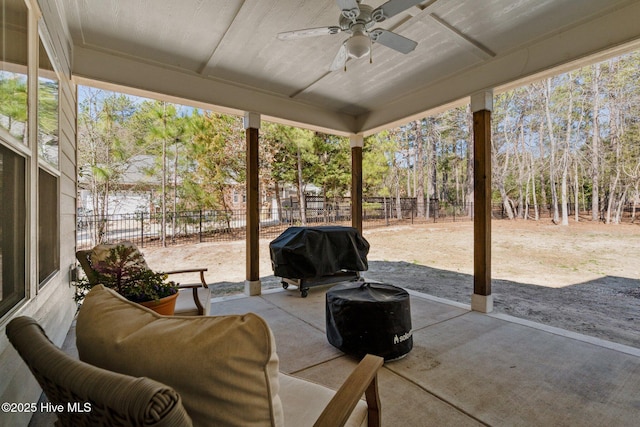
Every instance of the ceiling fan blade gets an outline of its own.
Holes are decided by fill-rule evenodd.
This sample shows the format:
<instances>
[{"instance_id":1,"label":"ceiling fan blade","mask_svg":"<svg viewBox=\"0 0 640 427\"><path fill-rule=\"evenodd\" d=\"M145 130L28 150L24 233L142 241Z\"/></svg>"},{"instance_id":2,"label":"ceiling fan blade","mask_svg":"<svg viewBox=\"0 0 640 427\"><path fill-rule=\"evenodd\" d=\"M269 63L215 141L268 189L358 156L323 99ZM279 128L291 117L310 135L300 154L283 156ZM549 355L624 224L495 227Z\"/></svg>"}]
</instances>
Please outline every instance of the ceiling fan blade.
<instances>
[{"instance_id":1,"label":"ceiling fan blade","mask_svg":"<svg viewBox=\"0 0 640 427\"><path fill-rule=\"evenodd\" d=\"M425 0L390 0L376 8L372 13L372 15L377 22L380 22L397 14L411 7L423 2Z\"/></svg>"},{"instance_id":2,"label":"ceiling fan blade","mask_svg":"<svg viewBox=\"0 0 640 427\"><path fill-rule=\"evenodd\" d=\"M378 43L402 53L406 54L414 50L417 45L417 42L392 32L380 28L376 28L369 33L372 41Z\"/></svg>"},{"instance_id":3,"label":"ceiling fan blade","mask_svg":"<svg viewBox=\"0 0 640 427\"><path fill-rule=\"evenodd\" d=\"M331 26L327 27L321 27L282 32L277 35L277 38L281 40L288 40L327 35L338 34L341 30L341 28L337 26Z\"/></svg>"},{"instance_id":4,"label":"ceiling fan blade","mask_svg":"<svg viewBox=\"0 0 640 427\"><path fill-rule=\"evenodd\" d=\"M336 71L344 69L345 66L348 59L348 55L346 46L346 42L343 43L334 59L332 65L331 63L330 71Z\"/></svg>"},{"instance_id":5,"label":"ceiling fan blade","mask_svg":"<svg viewBox=\"0 0 640 427\"><path fill-rule=\"evenodd\" d=\"M359 16L360 12L357 0L336 0L338 6L342 12L342 14L344 17L353 21Z\"/></svg>"}]
</instances>

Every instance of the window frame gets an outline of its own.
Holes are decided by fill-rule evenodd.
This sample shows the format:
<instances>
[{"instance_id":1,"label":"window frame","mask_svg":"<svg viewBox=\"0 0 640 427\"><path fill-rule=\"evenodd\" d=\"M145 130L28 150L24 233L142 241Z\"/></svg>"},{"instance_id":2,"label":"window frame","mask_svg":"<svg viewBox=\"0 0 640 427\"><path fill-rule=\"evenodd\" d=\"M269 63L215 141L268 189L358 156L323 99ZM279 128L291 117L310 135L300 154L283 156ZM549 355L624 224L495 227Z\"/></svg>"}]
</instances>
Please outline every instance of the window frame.
<instances>
[{"instance_id":1,"label":"window frame","mask_svg":"<svg viewBox=\"0 0 640 427\"><path fill-rule=\"evenodd\" d=\"M12 290L0 298L0 319L14 312L30 298L32 279L30 275L30 267L32 262L30 245L31 221L33 210L31 199L33 184L33 151L32 126L34 109L32 105L34 98L33 86L34 72L33 61L34 55L30 40L34 31L33 16L34 12L26 1L16 0L16 16L26 15L26 22L19 21L15 28L22 29L24 24L24 33L17 31L2 32L8 37L1 39L4 46L10 45L12 49L19 45L17 52L21 52L13 58L4 49L0 54L0 71L21 75L25 77L26 111L22 139L11 133L9 129L2 127L0 133L0 145L5 153L15 156L11 161L21 169L21 177L15 177L19 182L12 179L12 190L2 190L3 196L9 194L9 200L2 200L7 209L2 211L1 223L10 227L12 233L7 241L1 241L0 250L9 252L1 260L0 270L13 284ZM4 29L12 25L12 20L8 19L0 25ZM25 56L24 64L19 61L23 52ZM3 232L3 239L10 234ZM3 172L1 176L3 182L5 177ZM6 277L2 277L3 284Z\"/></svg>"},{"instance_id":2,"label":"window frame","mask_svg":"<svg viewBox=\"0 0 640 427\"><path fill-rule=\"evenodd\" d=\"M35 213L37 217L37 229L38 229L36 246L37 260L36 276L37 280L37 289L40 289L53 280L61 270L61 241L60 218L61 182L60 161L61 149L59 141L61 108L60 97L60 74L56 65L56 56L51 54L50 41L42 19L38 19L38 50L36 55L38 63L36 78L37 82L36 105L36 133L37 168L36 202ZM40 81L41 77L40 56L41 46L52 69L47 71L54 73L58 84L56 98L56 129L58 137L56 164L54 164L41 154L40 133ZM40 214L41 210L42 196L40 192L41 188L41 172L50 175L55 181L55 209L54 216L55 232L50 236L52 241L43 243L52 247L56 259L52 259L52 268L43 276L41 269L43 262L41 237L45 234L41 232L42 225L51 223L50 217L42 218Z\"/></svg>"},{"instance_id":3,"label":"window frame","mask_svg":"<svg viewBox=\"0 0 640 427\"><path fill-rule=\"evenodd\" d=\"M60 118L61 114L60 91L61 74L57 68L56 56L51 53L50 41L42 20L41 18L38 22L38 48L37 57L38 63L36 79L37 79L36 107L36 120L37 124L35 142L37 146L39 164L45 163L52 172L60 170L60 157L61 153L60 142ZM41 78L48 78L41 76L41 70L45 70L49 73L55 75L55 80L57 84L56 103L56 133L58 142L57 147L56 160L55 164L49 161L45 156L41 154L41 139L40 135L41 121L40 108L41 104L40 89ZM43 69L40 65L40 46L42 48L51 68Z\"/></svg>"},{"instance_id":4,"label":"window frame","mask_svg":"<svg viewBox=\"0 0 640 427\"><path fill-rule=\"evenodd\" d=\"M3 294L0 300L0 318L11 312L17 306L23 301L28 298L28 290L29 286L28 275L28 266L29 264L27 255L29 226L28 221L28 215L29 205L27 197L29 190L29 171L30 157L24 153L22 146L15 147L11 142L0 137L0 146L15 156L23 162L22 181L21 185L22 189L24 204L21 206L24 214L23 218L22 237L21 247L23 254L22 260L15 261L11 264L10 268L22 267L22 271L18 273L22 278L23 284L21 292L12 292L6 299ZM3 275L6 270L4 262L4 257L2 257L2 269ZM4 250L5 242L0 241L0 251ZM0 286L3 286L4 278L0 279ZM20 200L19 196L14 195L14 200ZM13 225L12 230L15 232L19 230ZM11 302L5 307L7 299ZM16 241L13 246L21 244ZM13 289L19 289L16 285ZM2 233L4 240L5 233ZM21 252L13 250L12 252ZM14 276L17 274L14 270Z\"/></svg>"}]
</instances>

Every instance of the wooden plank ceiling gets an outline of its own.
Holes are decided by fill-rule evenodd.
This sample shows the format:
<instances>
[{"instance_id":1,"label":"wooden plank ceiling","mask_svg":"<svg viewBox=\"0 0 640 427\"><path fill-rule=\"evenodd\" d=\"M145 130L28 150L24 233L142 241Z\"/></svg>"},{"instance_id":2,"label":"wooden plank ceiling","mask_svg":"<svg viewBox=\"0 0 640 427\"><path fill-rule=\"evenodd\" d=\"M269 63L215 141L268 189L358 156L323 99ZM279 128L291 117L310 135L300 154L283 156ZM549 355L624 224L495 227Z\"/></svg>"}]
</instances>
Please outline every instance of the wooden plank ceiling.
<instances>
[{"instance_id":1,"label":"wooden plank ceiling","mask_svg":"<svg viewBox=\"0 0 640 427\"><path fill-rule=\"evenodd\" d=\"M375 25L418 42L412 53L404 54L377 43L372 46L372 64L368 58L347 61L347 71L330 71L330 66L341 45L351 35L344 33L284 41L277 38L279 32L308 28L338 25L340 9L334 0L60 0L61 14L73 41L73 71L79 83L102 82L107 87L127 86L141 93L148 91L167 95L169 99L186 100L195 105L234 112L255 111L271 119L341 134L370 133L450 103L465 102L468 95L484 89L498 87L569 64L576 65L638 48L640 36L640 0L427 0ZM382 5L385 0L364 0L372 9Z\"/></svg>"}]
</instances>

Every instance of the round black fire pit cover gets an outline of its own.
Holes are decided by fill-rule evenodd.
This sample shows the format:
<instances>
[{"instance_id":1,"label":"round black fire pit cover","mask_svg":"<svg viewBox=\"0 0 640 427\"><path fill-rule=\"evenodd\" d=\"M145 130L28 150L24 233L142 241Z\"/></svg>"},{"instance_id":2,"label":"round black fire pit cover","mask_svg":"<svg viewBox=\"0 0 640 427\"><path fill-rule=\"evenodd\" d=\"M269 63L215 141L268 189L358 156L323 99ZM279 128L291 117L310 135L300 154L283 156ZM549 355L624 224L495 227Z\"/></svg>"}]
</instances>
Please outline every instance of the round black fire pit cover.
<instances>
[{"instance_id":1,"label":"round black fire pit cover","mask_svg":"<svg viewBox=\"0 0 640 427\"><path fill-rule=\"evenodd\" d=\"M387 361L403 357L412 349L413 345L409 293L398 287L383 283L360 282L336 285L326 293L326 328L327 338L330 343L345 353L360 357L368 353L382 357Z\"/></svg>"}]
</instances>

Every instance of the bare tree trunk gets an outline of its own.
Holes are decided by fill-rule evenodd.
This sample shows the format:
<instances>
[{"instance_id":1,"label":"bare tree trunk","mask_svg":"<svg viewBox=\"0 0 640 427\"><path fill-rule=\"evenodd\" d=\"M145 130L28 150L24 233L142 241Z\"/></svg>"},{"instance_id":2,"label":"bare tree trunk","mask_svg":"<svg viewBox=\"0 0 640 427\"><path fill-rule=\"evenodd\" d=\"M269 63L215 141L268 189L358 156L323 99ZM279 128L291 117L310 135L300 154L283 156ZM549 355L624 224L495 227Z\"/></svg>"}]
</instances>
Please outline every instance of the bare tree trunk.
<instances>
[{"instance_id":1,"label":"bare tree trunk","mask_svg":"<svg viewBox=\"0 0 640 427\"><path fill-rule=\"evenodd\" d=\"M326 188L326 184L323 183L322 198L322 206L323 220L324 224L329 222L327 205L328 207L327 199L327 195L326 197L327 192Z\"/></svg>"},{"instance_id":2,"label":"bare tree trunk","mask_svg":"<svg viewBox=\"0 0 640 427\"><path fill-rule=\"evenodd\" d=\"M455 197L455 206L459 205L461 199L460 194L460 180L458 162L456 161L454 168L454 175L456 192Z\"/></svg>"},{"instance_id":3,"label":"bare tree trunk","mask_svg":"<svg viewBox=\"0 0 640 427\"><path fill-rule=\"evenodd\" d=\"M594 72L592 88L593 104L593 130L591 150L591 157L592 169L591 173L592 179L592 198L591 203L592 217L592 221L599 221L600 214L599 209L599 168L600 170L599 159L600 132L599 123L599 112L600 106L599 97L600 65L596 63L593 68Z\"/></svg>"},{"instance_id":4,"label":"bare tree trunk","mask_svg":"<svg viewBox=\"0 0 640 427\"><path fill-rule=\"evenodd\" d=\"M534 208L534 217L537 222L539 219L539 208L537 200L536 187L535 168L533 155L531 153L530 158L530 170L532 189L532 193Z\"/></svg>"},{"instance_id":5,"label":"bare tree trunk","mask_svg":"<svg viewBox=\"0 0 640 427\"><path fill-rule=\"evenodd\" d=\"M525 192L528 199L528 180L525 179L525 146L524 139L525 141L524 126L520 120L520 127L519 138L517 142L518 149L516 151L516 157L518 168L518 205L517 216L524 219L526 217L525 208ZM526 180L527 185L526 190L522 188Z\"/></svg>"},{"instance_id":6,"label":"bare tree trunk","mask_svg":"<svg viewBox=\"0 0 640 427\"><path fill-rule=\"evenodd\" d=\"M507 216L510 220L514 219L514 215L511 204L511 201L506 191L504 182L509 169L511 150L509 147L510 142L506 127L505 127L503 132L507 147L505 151L503 166L499 167L498 156L498 150L495 144L495 140L492 138L492 162L499 171L495 173L495 181L494 183L498 188L501 198L504 210Z\"/></svg>"},{"instance_id":7,"label":"bare tree trunk","mask_svg":"<svg viewBox=\"0 0 640 427\"><path fill-rule=\"evenodd\" d=\"M172 242L175 242L176 238L177 216L177 186L178 164L178 146L177 139L174 141L175 145L175 149L173 177L173 205L172 228Z\"/></svg>"},{"instance_id":8,"label":"bare tree trunk","mask_svg":"<svg viewBox=\"0 0 640 427\"><path fill-rule=\"evenodd\" d=\"M639 185L640 183L636 181L635 186L635 192L634 190L635 195L633 198L632 212L631 215L631 223L634 223L635 221L637 206L639 197L640 197Z\"/></svg>"},{"instance_id":9,"label":"bare tree trunk","mask_svg":"<svg viewBox=\"0 0 640 427\"><path fill-rule=\"evenodd\" d=\"M166 183L167 179L166 178L167 163L166 148L166 140L167 139L163 138L162 145L162 171L161 194L162 198L161 203L161 242L163 247L166 247Z\"/></svg>"},{"instance_id":10,"label":"bare tree trunk","mask_svg":"<svg viewBox=\"0 0 640 427\"><path fill-rule=\"evenodd\" d=\"M406 190L406 196L408 197L412 197L411 184L411 167L407 168ZM409 156L407 156L408 158L409 161Z\"/></svg>"},{"instance_id":11,"label":"bare tree trunk","mask_svg":"<svg viewBox=\"0 0 640 427\"><path fill-rule=\"evenodd\" d=\"M465 202L468 207L468 216L473 218L473 206L472 202L474 199L474 175L473 164L474 160L473 155L473 113L472 115L470 104L467 104L466 114L467 122L467 127L469 130L469 139L467 142L467 156L466 179L466 195Z\"/></svg>"},{"instance_id":12,"label":"bare tree trunk","mask_svg":"<svg viewBox=\"0 0 640 427\"><path fill-rule=\"evenodd\" d=\"M389 216L390 216L388 211L387 200L386 196L383 196L384 214L385 219L385 223L388 227L389 223Z\"/></svg>"},{"instance_id":13,"label":"bare tree trunk","mask_svg":"<svg viewBox=\"0 0 640 427\"><path fill-rule=\"evenodd\" d=\"M282 200L281 198L279 184L277 180L274 180L274 190L278 215L278 221L282 223L282 216L283 212L282 207Z\"/></svg>"},{"instance_id":14,"label":"bare tree trunk","mask_svg":"<svg viewBox=\"0 0 640 427\"><path fill-rule=\"evenodd\" d=\"M566 119L565 141L564 148L564 152L562 158L562 184L561 188L562 194L561 193L562 213L562 226L569 226L568 214L568 186L569 168L571 143L572 127L573 105L573 77L571 73L568 73L569 84L568 93L568 103Z\"/></svg>"},{"instance_id":15,"label":"bare tree trunk","mask_svg":"<svg viewBox=\"0 0 640 427\"><path fill-rule=\"evenodd\" d=\"M553 123L550 112L551 82L551 78L546 79L545 96L545 112L547 120L548 132L551 145L550 150L550 181L553 210L553 223L558 224L559 220L558 201L556 175L556 153L557 145L553 128Z\"/></svg>"},{"instance_id":16,"label":"bare tree trunk","mask_svg":"<svg viewBox=\"0 0 640 427\"><path fill-rule=\"evenodd\" d=\"M530 200L530 180L528 175L527 177L525 186L525 190L524 203L525 203L523 211L523 219L527 220L528 218L529 220Z\"/></svg>"},{"instance_id":17,"label":"bare tree trunk","mask_svg":"<svg viewBox=\"0 0 640 427\"><path fill-rule=\"evenodd\" d=\"M514 219L514 215L513 210L511 205L511 201L506 192L506 190L502 181L501 180L498 184L499 191L502 199L503 201L503 205L506 214L509 219L512 220Z\"/></svg>"},{"instance_id":18,"label":"bare tree trunk","mask_svg":"<svg viewBox=\"0 0 640 427\"><path fill-rule=\"evenodd\" d=\"M430 141L430 150L431 154L430 161L430 167L431 177L430 181L431 187L431 198L434 199L433 212L433 216L436 220L438 217L438 205L437 201L439 198L437 187L437 141L435 133L434 124L433 119L428 121L429 127L428 133Z\"/></svg>"},{"instance_id":19,"label":"bare tree trunk","mask_svg":"<svg viewBox=\"0 0 640 427\"><path fill-rule=\"evenodd\" d=\"M618 201L615 214L615 223L619 224L620 223L622 222L622 215L624 204L625 204L629 186L625 185L621 195L620 196L618 200Z\"/></svg>"},{"instance_id":20,"label":"bare tree trunk","mask_svg":"<svg viewBox=\"0 0 640 427\"><path fill-rule=\"evenodd\" d=\"M568 220L569 214L568 209L569 205L568 196L569 165L569 152L568 139L565 145L565 150L562 156L561 163L562 170L561 181L561 225L566 226L570 225ZM567 129L567 135L571 132ZM570 128L570 125L567 127Z\"/></svg>"},{"instance_id":21,"label":"bare tree trunk","mask_svg":"<svg viewBox=\"0 0 640 427\"><path fill-rule=\"evenodd\" d=\"M567 167L564 167L562 172L561 185L561 202L562 220L561 224L564 226L568 226L568 196L567 198L568 190L568 174Z\"/></svg>"},{"instance_id":22,"label":"bare tree trunk","mask_svg":"<svg viewBox=\"0 0 640 427\"><path fill-rule=\"evenodd\" d=\"M415 134L416 152L415 172L417 176L417 182L415 186L415 190L417 205L417 217L425 217L425 206L424 183L425 176L424 175L424 140L422 133L421 120L415 121L416 130Z\"/></svg>"},{"instance_id":23,"label":"bare tree trunk","mask_svg":"<svg viewBox=\"0 0 640 427\"><path fill-rule=\"evenodd\" d=\"M399 220L403 219L402 218L401 200L400 183L400 178L398 169L396 168L395 174L396 178L396 218Z\"/></svg>"},{"instance_id":24,"label":"bare tree trunk","mask_svg":"<svg viewBox=\"0 0 640 427\"><path fill-rule=\"evenodd\" d=\"M167 151L166 130L166 104L167 103L163 102L163 114L162 118L163 122L162 151L162 170L161 193L162 200L161 201L162 218L161 219L161 241L162 247L166 247L166 200L167 168L167 156L166 149Z\"/></svg>"},{"instance_id":25,"label":"bare tree trunk","mask_svg":"<svg viewBox=\"0 0 640 427\"><path fill-rule=\"evenodd\" d=\"M579 199L580 193L579 188L578 161L574 162L574 202L575 218L575 222L579 222Z\"/></svg>"},{"instance_id":26,"label":"bare tree trunk","mask_svg":"<svg viewBox=\"0 0 640 427\"><path fill-rule=\"evenodd\" d=\"M546 181L544 173L544 168L540 167L540 205L547 209L548 204L546 193ZM543 139L544 131L544 122L541 120L539 130L539 141L540 159L543 160L545 156L544 155L544 137Z\"/></svg>"},{"instance_id":27,"label":"bare tree trunk","mask_svg":"<svg viewBox=\"0 0 640 427\"><path fill-rule=\"evenodd\" d=\"M609 188L609 195L607 204L606 217L605 221L607 225L611 223L611 215L614 201L615 197L615 190L618 184L619 178L620 178L620 174L619 170L618 170L614 179Z\"/></svg>"},{"instance_id":28,"label":"bare tree trunk","mask_svg":"<svg viewBox=\"0 0 640 427\"><path fill-rule=\"evenodd\" d=\"M298 187L299 207L302 225L307 225L306 208L306 199L304 191L304 185L302 177L302 155L301 150L299 144L297 147L297 163Z\"/></svg>"},{"instance_id":29,"label":"bare tree trunk","mask_svg":"<svg viewBox=\"0 0 640 427\"><path fill-rule=\"evenodd\" d=\"M609 113L609 122L611 146L615 153L615 166L616 176L614 182L610 187L609 196L609 202L607 208L607 223L611 222L611 216L614 212L614 222L619 223L619 218L617 214L619 205L623 204L626 196L626 185L620 179L623 166L622 144L621 139L622 134L620 114L620 107L619 103L622 96L616 89L610 97L611 101L608 105ZM617 70L617 65L615 60L610 60L610 71L613 75ZM624 188L619 192L619 184Z\"/></svg>"}]
</instances>

